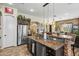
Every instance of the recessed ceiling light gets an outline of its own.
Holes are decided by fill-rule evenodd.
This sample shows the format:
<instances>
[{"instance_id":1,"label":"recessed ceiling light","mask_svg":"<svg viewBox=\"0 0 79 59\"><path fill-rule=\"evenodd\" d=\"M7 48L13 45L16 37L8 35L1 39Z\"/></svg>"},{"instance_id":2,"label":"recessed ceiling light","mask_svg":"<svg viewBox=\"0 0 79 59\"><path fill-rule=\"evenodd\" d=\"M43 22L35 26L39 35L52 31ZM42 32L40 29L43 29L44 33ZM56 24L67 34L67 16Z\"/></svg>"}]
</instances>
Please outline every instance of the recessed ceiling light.
<instances>
[{"instance_id":1,"label":"recessed ceiling light","mask_svg":"<svg viewBox=\"0 0 79 59\"><path fill-rule=\"evenodd\" d=\"M31 12L34 12L34 9L30 9Z\"/></svg>"}]
</instances>

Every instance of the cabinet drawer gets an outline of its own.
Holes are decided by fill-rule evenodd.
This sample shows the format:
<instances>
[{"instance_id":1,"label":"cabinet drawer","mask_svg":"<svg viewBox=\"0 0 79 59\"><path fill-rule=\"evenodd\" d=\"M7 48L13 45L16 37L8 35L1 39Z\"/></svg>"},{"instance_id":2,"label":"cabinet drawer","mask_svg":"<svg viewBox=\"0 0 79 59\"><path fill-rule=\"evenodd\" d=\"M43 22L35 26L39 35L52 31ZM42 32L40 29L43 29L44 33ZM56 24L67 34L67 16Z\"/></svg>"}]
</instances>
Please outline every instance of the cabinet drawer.
<instances>
[{"instance_id":1,"label":"cabinet drawer","mask_svg":"<svg viewBox=\"0 0 79 59\"><path fill-rule=\"evenodd\" d=\"M46 55L49 56L55 56L56 55L55 50L52 49L47 47L46 50Z\"/></svg>"}]
</instances>

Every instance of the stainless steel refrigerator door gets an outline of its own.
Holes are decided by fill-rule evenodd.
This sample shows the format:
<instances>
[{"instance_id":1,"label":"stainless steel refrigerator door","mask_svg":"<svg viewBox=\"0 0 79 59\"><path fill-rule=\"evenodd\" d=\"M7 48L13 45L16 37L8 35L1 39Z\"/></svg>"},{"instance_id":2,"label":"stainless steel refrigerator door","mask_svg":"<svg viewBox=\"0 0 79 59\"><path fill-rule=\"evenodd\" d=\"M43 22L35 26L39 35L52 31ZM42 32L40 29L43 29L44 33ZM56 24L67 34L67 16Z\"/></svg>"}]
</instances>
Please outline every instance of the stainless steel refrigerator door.
<instances>
[{"instance_id":1,"label":"stainless steel refrigerator door","mask_svg":"<svg viewBox=\"0 0 79 59\"><path fill-rule=\"evenodd\" d=\"M18 45L22 44L21 43L22 37L22 30L23 32L22 26L24 25L18 25Z\"/></svg>"},{"instance_id":2,"label":"stainless steel refrigerator door","mask_svg":"<svg viewBox=\"0 0 79 59\"><path fill-rule=\"evenodd\" d=\"M28 25L23 25L23 38L25 38L28 34Z\"/></svg>"}]
</instances>

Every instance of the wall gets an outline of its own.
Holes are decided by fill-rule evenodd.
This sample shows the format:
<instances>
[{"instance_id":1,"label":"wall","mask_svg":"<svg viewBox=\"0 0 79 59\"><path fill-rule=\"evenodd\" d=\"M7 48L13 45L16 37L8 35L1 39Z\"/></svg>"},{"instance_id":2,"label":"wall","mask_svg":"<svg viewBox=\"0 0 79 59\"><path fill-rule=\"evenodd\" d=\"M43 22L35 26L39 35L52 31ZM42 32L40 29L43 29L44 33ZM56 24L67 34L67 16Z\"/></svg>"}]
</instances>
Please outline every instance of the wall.
<instances>
[{"instance_id":1,"label":"wall","mask_svg":"<svg viewBox=\"0 0 79 59\"><path fill-rule=\"evenodd\" d=\"M66 20L58 21L58 23L63 24L71 23L74 24L78 24L79 23L78 19L79 20L78 18L74 18L76 19L70 19Z\"/></svg>"},{"instance_id":2,"label":"wall","mask_svg":"<svg viewBox=\"0 0 79 59\"><path fill-rule=\"evenodd\" d=\"M59 29L61 30L62 26L62 24L70 24L70 23L74 25L79 25L79 18L73 18L75 19L71 19L59 21L56 22L56 30Z\"/></svg>"}]
</instances>

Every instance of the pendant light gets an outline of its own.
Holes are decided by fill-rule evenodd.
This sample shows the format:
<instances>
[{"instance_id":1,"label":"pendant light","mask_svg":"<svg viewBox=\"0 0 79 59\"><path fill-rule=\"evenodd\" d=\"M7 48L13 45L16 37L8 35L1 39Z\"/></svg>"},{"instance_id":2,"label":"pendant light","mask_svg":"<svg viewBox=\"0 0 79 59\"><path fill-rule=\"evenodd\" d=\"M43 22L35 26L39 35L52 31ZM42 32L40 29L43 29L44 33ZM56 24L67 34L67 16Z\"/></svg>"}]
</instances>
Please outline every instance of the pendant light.
<instances>
[{"instance_id":1,"label":"pendant light","mask_svg":"<svg viewBox=\"0 0 79 59\"><path fill-rule=\"evenodd\" d=\"M53 22L54 20L54 16L55 18L54 11L55 13L54 8L54 2L53 5Z\"/></svg>"},{"instance_id":2,"label":"pendant light","mask_svg":"<svg viewBox=\"0 0 79 59\"><path fill-rule=\"evenodd\" d=\"M42 6L43 8L43 14L44 18L43 16L44 22L45 31L44 29L45 33L46 31L46 21L45 16L46 18L45 10L46 12L45 7L50 3L46 3Z\"/></svg>"},{"instance_id":3,"label":"pendant light","mask_svg":"<svg viewBox=\"0 0 79 59\"><path fill-rule=\"evenodd\" d=\"M44 31L44 38L46 41L47 37L46 28L46 23L44 23L44 28L45 26ZM44 12L43 10L44 14L43 12L44 19L46 22L45 15L45 9L44 11L45 7L50 3L45 3L43 6L43 8Z\"/></svg>"},{"instance_id":4,"label":"pendant light","mask_svg":"<svg viewBox=\"0 0 79 59\"><path fill-rule=\"evenodd\" d=\"M54 17L56 17L55 12L55 3L53 3L53 23L52 26L53 24L52 31L55 32L55 18Z\"/></svg>"}]
</instances>

